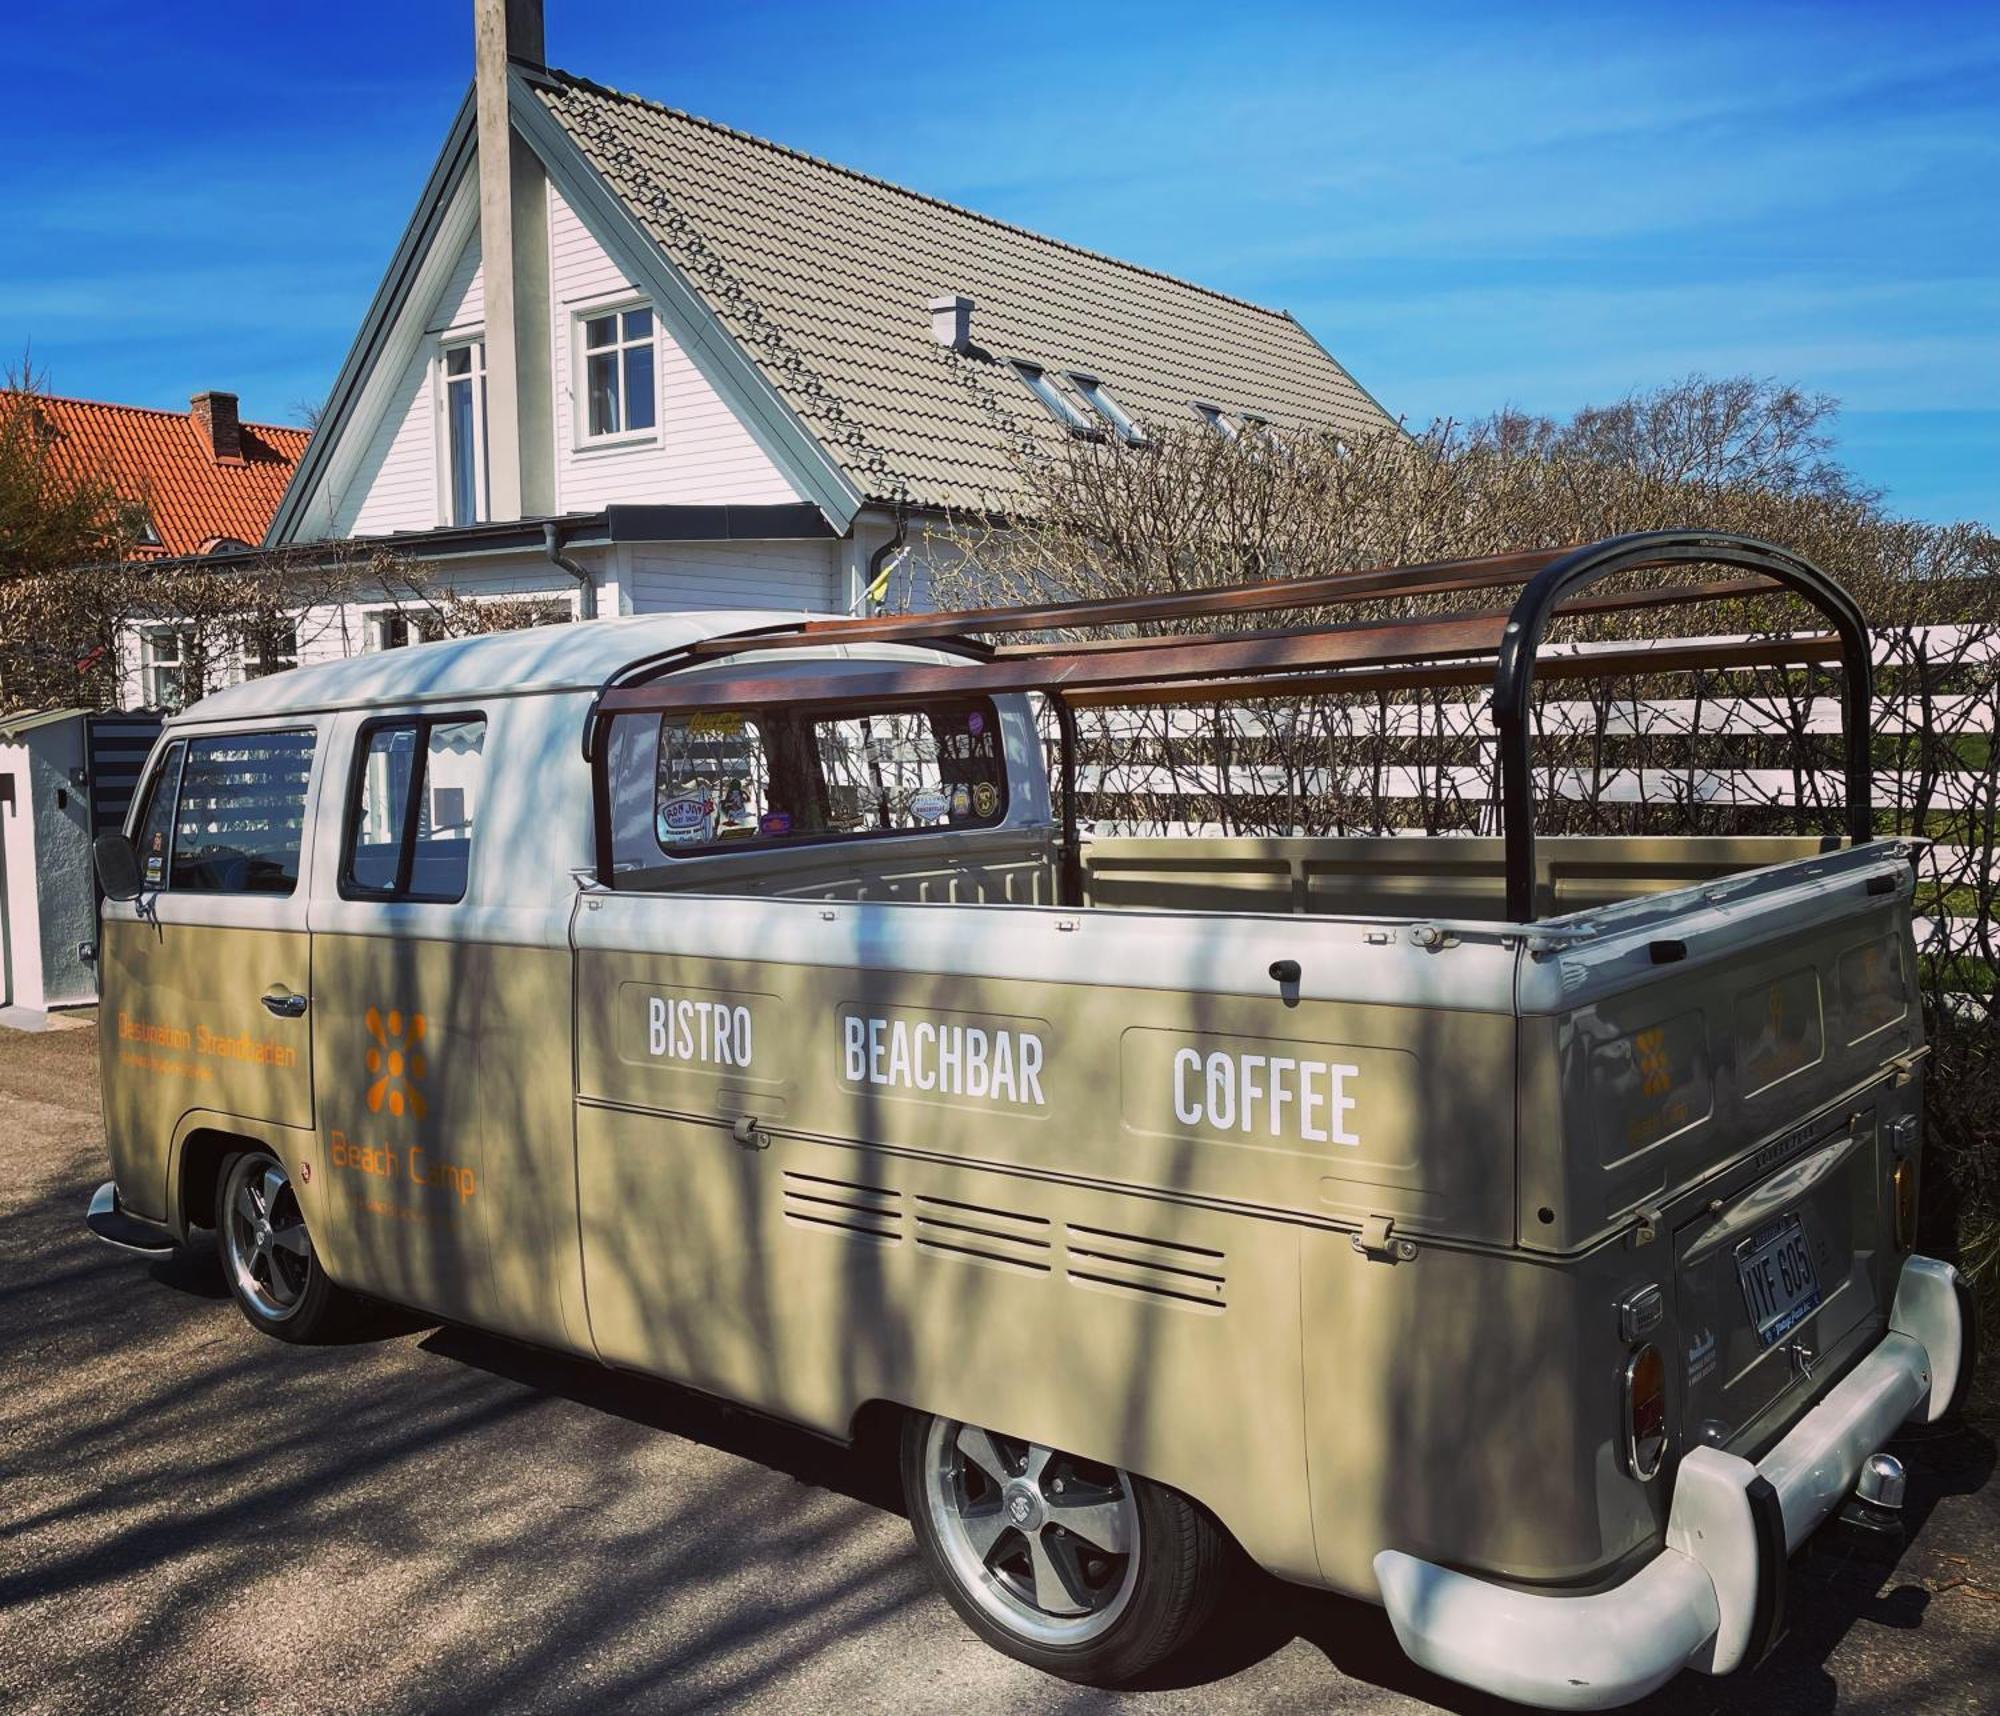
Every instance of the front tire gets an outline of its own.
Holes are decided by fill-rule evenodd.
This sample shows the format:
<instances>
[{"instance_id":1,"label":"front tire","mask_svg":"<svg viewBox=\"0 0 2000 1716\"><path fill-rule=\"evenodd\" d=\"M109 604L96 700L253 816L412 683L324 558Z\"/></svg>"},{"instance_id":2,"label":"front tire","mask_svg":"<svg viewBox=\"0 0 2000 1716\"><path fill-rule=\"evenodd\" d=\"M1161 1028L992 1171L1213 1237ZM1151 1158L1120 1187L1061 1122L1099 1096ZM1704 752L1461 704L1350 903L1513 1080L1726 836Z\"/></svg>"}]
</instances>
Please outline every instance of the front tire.
<instances>
[{"instance_id":1,"label":"front tire","mask_svg":"<svg viewBox=\"0 0 2000 1716\"><path fill-rule=\"evenodd\" d=\"M248 1320L260 1331L290 1342L309 1343L328 1338L347 1327L355 1308L354 1298L330 1280L314 1251L289 1174L281 1161L267 1149L254 1149L228 1158L218 1181L215 1227L225 1281Z\"/></svg>"},{"instance_id":2,"label":"front tire","mask_svg":"<svg viewBox=\"0 0 2000 1716\"><path fill-rule=\"evenodd\" d=\"M962 1423L916 1413L905 1422L900 1466L912 1529L933 1579L967 1624L989 1643L1018 1660L1070 1680L1109 1687L1129 1682L1189 1642L1211 1615L1220 1594L1228 1541L1208 1515L1174 1492L1124 1471Z\"/></svg>"}]
</instances>

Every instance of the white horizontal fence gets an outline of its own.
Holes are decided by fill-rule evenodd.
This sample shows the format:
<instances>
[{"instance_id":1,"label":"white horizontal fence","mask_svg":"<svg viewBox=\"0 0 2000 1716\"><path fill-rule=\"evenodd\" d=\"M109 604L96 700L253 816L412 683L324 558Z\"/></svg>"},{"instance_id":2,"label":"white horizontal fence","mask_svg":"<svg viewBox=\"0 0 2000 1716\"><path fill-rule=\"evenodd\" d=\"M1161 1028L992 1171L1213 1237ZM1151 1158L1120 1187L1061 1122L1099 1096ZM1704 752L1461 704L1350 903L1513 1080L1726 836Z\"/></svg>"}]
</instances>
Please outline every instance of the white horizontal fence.
<instances>
[{"instance_id":1,"label":"white horizontal fence","mask_svg":"<svg viewBox=\"0 0 2000 1716\"><path fill-rule=\"evenodd\" d=\"M1078 813L1105 834L1498 833L1497 749L1487 697L1456 691L1209 706L1090 709L1079 711ZM1538 824L1552 832L1834 832L1844 828L1843 716L1837 667L1702 669L1693 695L1635 697L1629 676L1582 695L1573 682L1555 682L1536 708ZM1919 894L1927 951L1995 960L1996 772L1993 744L2000 711L2000 629L1937 624L1876 635L1872 804L1880 827L1936 837L1923 862ZM1630 639L1549 647L1548 656L1632 648Z\"/></svg>"}]
</instances>

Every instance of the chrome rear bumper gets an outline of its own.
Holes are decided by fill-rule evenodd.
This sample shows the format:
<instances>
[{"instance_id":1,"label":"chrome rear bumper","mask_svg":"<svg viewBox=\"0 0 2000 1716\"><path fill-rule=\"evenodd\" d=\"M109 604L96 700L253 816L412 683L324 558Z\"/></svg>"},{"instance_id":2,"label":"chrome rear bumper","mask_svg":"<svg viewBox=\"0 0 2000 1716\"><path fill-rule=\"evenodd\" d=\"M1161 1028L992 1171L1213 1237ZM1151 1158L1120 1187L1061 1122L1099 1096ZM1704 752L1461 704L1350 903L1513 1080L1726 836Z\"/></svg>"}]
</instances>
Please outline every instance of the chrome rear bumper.
<instances>
[{"instance_id":1,"label":"chrome rear bumper","mask_svg":"<svg viewBox=\"0 0 2000 1716\"><path fill-rule=\"evenodd\" d=\"M1374 1567L1398 1641L1415 1662L1449 1678L1532 1706L1573 1710L1608 1709L1643 1697L1686 1667L1717 1675L1760 1660L1782 1625L1786 1558L1845 1500L1865 1459L1907 1422L1931 1422L1942 1416L1969 1370L1969 1318L1964 1287L1950 1265L1915 1256L1905 1262L1886 1335L1759 1463L1704 1447L1682 1456L1675 1479L1664 1548L1636 1574L1615 1588L1576 1597L1504 1586L1389 1549L1375 1556Z\"/></svg>"}]
</instances>

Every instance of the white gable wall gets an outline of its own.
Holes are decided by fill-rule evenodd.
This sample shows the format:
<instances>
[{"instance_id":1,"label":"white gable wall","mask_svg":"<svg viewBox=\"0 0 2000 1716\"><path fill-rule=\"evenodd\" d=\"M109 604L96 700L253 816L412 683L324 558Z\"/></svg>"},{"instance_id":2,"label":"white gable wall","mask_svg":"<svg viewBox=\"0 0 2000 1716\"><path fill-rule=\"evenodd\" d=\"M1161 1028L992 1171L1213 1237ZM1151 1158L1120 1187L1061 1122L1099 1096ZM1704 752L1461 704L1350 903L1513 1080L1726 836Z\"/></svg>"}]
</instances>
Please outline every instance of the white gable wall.
<instances>
[{"instance_id":1,"label":"white gable wall","mask_svg":"<svg viewBox=\"0 0 2000 1716\"><path fill-rule=\"evenodd\" d=\"M804 498L780 472L656 318L657 434L637 442L605 446L582 445L579 315L636 301L642 294L551 184L548 189L554 392L557 416L555 443L557 508L566 513L598 511L609 504L783 504Z\"/></svg>"},{"instance_id":2,"label":"white gable wall","mask_svg":"<svg viewBox=\"0 0 2000 1716\"><path fill-rule=\"evenodd\" d=\"M436 310L426 321L424 337L406 365L347 492L336 507L333 537L382 535L401 530L428 529L444 522L438 435L441 421L435 369L440 335L477 332L483 321L483 279L477 231L463 248L438 297Z\"/></svg>"},{"instance_id":3,"label":"white gable wall","mask_svg":"<svg viewBox=\"0 0 2000 1716\"><path fill-rule=\"evenodd\" d=\"M582 444L578 376L580 314L639 300L638 290L551 184L549 194L552 369L555 405L556 511L563 513L595 512L610 504L783 504L803 499L674 341L657 321L655 432L639 440L595 447ZM440 341L479 333L484 321L483 280L477 231L466 241L424 321L424 334L399 375L345 491L334 498L330 535L340 538L436 528L445 523L437 368Z\"/></svg>"}]
</instances>

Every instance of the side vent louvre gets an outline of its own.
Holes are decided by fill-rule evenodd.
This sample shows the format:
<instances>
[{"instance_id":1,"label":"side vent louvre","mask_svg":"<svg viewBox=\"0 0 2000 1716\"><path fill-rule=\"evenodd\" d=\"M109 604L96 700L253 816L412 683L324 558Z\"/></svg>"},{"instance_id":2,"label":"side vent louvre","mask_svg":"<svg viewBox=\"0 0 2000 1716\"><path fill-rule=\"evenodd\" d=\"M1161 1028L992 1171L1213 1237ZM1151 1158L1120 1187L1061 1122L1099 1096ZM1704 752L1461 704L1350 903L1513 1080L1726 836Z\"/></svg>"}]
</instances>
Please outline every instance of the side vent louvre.
<instances>
[{"instance_id":1,"label":"side vent louvre","mask_svg":"<svg viewBox=\"0 0 2000 1716\"><path fill-rule=\"evenodd\" d=\"M1226 1307L1226 1259L1222 1251L1073 1224L1066 1225L1067 1278L1076 1285L1133 1295L1182 1308L1219 1312Z\"/></svg>"},{"instance_id":2,"label":"side vent louvre","mask_svg":"<svg viewBox=\"0 0 2000 1716\"><path fill-rule=\"evenodd\" d=\"M785 1220L797 1224L839 1231L891 1243L899 1241L902 1234L902 1196L894 1190L786 1169L783 1178L782 1203Z\"/></svg>"},{"instance_id":3,"label":"side vent louvre","mask_svg":"<svg viewBox=\"0 0 2000 1716\"><path fill-rule=\"evenodd\" d=\"M916 1199L916 1245L925 1252L1037 1274L1051 1274L1053 1245L1050 1220L937 1197L920 1195Z\"/></svg>"}]
</instances>

